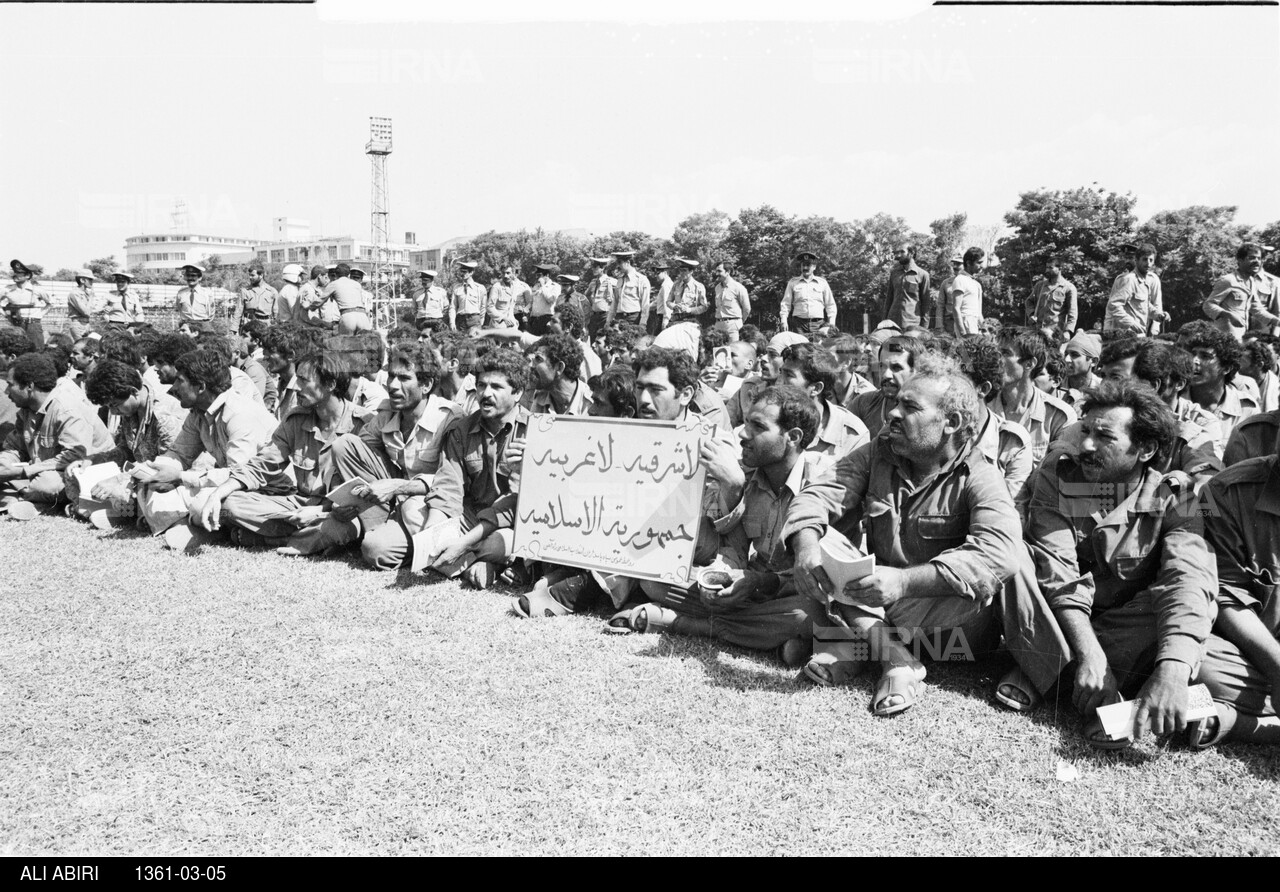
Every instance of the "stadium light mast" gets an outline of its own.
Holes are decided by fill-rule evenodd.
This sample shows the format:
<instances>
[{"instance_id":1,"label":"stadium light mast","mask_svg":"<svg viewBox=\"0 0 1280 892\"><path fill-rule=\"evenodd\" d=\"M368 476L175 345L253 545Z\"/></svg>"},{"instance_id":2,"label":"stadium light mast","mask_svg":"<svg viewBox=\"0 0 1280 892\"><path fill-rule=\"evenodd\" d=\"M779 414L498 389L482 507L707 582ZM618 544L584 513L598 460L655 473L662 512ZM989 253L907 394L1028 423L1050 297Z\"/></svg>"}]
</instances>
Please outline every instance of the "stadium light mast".
<instances>
[{"instance_id":1,"label":"stadium light mast","mask_svg":"<svg viewBox=\"0 0 1280 892\"><path fill-rule=\"evenodd\" d=\"M389 277L389 190L387 174L387 158L392 150L392 123L389 117L370 117L370 139L366 146L366 153L371 157L372 167L371 211L371 239L374 249L373 267L368 278L374 290L375 310L375 319L387 324L383 316L395 314L388 288L384 284Z\"/></svg>"}]
</instances>

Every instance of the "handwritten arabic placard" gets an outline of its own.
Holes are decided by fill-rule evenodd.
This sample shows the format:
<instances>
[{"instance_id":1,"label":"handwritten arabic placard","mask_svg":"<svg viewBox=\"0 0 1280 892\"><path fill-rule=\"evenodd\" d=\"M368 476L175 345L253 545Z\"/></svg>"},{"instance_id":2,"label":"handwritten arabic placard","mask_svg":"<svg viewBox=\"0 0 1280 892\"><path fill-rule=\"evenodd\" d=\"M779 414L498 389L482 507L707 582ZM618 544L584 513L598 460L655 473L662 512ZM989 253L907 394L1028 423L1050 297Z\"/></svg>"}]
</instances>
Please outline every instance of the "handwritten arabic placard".
<instances>
[{"instance_id":1,"label":"handwritten arabic placard","mask_svg":"<svg viewBox=\"0 0 1280 892\"><path fill-rule=\"evenodd\" d=\"M622 574L636 578L688 584L701 515L705 473L699 462L699 438L712 435L714 428L691 416L688 423L546 415L532 418L526 437L514 535L515 556Z\"/></svg>"}]
</instances>

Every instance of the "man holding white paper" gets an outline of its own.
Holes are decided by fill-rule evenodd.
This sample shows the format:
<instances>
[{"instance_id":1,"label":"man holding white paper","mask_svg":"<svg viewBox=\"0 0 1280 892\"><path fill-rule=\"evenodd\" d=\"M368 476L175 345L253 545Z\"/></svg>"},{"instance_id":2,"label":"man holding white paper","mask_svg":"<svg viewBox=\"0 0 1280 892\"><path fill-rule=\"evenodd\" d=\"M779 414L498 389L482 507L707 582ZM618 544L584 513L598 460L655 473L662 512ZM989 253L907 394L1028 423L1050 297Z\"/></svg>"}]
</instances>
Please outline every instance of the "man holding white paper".
<instances>
[{"instance_id":1,"label":"man holding white paper","mask_svg":"<svg viewBox=\"0 0 1280 892\"><path fill-rule=\"evenodd\" d=\"M1078 454L1060 456L1039 468L1027 515L1027 532L1041 589L1072 649L1075 706L1086 718L1084 734L1092 745L1106 749L1125 749L1133 739L1108 737L1094 711L1121 698L1137 698L1136 734L1181 732L1185 728L1189 686L1203 658L1215 611L1216 575L1192 487L1183 474L1161 474L1160 459L1173 446L1180 427L1169 407L1149 387L1107 380L1083 400Z\"/></svg>"},{"instance_id":2,"label":"man holding white paper","mask_svg":"<svg viewBox=\"0 0 1280 892\"><path fill-rule=\"evenodd\" d=\"M719 507L716 518L703 521L714 529L714 542L722 559L715 565L717 584L713 585L705 573L695 586L644 587L656 603L639 606L623 614L635 631L663 631L712 638L756 650L774 650L785 665L799 666L810 653L813 622L820 612L810 599L798 593L792 579L791 558L779 534L793 497L824 467L818 454L804 450L818 433L820 416L809 395L797 387L779 386L764 390L750 410L740 433L741 458L728 442L715 438L704 438L699 459L718 486Z\"/></svg>"},{"instance_id":3,"label":"man holding white paper","mask_svg":"<svg viewBox=\"0 0 1280 892\"><path fill-rule=\"evenodd\" d=\"M795 555L795 580L800 591L826 607L833 624L847 626L848 637L867 644L864 655L884 668L870 707L877 716L893 715L909 709L917 700L927 670L919 658L922 647L944 658L970 658L995 648L1001 633L1036 695L1048 690L1067 661L1066 646L1036 589L1018 515L1001 473L976 446L975 425L980 402L972 384L953 361L932 355L918 356L912 377L899 393L883 434L841 459L832 469L802 490L789 509L782 535ZM830 526L856 539L865 529L867 549L877 563L871 574L836 591L823 567L821 540ZM806 665L805 674L820 685L836 684L859 673L868 660L843 658L825 649Z\"/></svg>"}]
</instances>

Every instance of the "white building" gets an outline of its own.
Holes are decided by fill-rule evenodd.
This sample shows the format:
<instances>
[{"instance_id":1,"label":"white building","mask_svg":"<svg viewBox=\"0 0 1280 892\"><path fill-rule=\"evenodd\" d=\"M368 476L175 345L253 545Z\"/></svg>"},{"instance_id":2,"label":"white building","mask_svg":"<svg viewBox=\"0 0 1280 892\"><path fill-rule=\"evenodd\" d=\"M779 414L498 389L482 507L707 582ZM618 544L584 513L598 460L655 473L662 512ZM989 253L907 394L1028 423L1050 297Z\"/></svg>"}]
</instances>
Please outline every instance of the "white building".
<instances>
[{"instance_id":1,"label":"white building","mask_svg":"<svg viewBox=\"0 0 1280 892\"><path fill-rule=\"evenodd\" d=\"M199 263L216 254L224 264L246 262L254 258L261 240L177 233L158 234L143 234L127 238L125 245L125 268L130 269L140 268L150 270L176 269L187 263Z\"/></svg>"},{"instance_id":2,"label":"white building","mask_svg":"<svg viewBox=\"0 0 1280 892\"><path fill-rule=\"evenodd\" d=\"M428 248L415 248L410 251L409 261L413 271L418 272L425 269L442 271L448 260L461 259L450 256L455 246L464 242L470 241L472 237L456 237Z\"/></svg>"},{"instance_id":3,"label":"white building","mask_svg":"<svg viewBox=\"0 0 1280 892\"><path fill-rule=\"evenodd\" d=\"M368 271L372 269L375 257L375 246L370 240L349 236L311 238L296 241L288 240L259 243L255 248L257 258L265 263L297 263L305 267L342 263ZM410 265L409 254L416 247L410 243L388 243L389 254L384 264L397 271L409 270Z\"/></svg>"}]
</instances>

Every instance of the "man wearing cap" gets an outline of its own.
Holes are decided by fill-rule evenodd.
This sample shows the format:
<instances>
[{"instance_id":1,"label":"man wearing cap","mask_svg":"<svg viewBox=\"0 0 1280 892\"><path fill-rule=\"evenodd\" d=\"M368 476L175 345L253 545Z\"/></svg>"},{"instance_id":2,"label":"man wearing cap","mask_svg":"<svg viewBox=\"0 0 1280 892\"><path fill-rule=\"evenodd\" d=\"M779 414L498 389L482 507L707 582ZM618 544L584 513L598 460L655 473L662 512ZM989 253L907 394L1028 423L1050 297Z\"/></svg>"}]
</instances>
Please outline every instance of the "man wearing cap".
<instances>
[{"instance_id":1,"label":"man wearing cap","mask_svg":"<svg viewBox=\"0 0 1280 892\"><path fill-rule=\"evenodd\" d=\"M704 285L693 277L693 270L699 266L698 261L678 257L675 262L677 273L667 303L667 312L663 328L683 322L695 322L701 324L700 319L709 306Z\"/></svg>"},{"instance_id":2,"label":"man wearing cap","mask_svg":"<svg viewBox=\"0 0 1280 892\"><path fill-rule=\"evenodd\" d=\"M348 335L363 331L371 331L373 327L371 319L364 305L364 293L359 283L351 277L351 267L345 263L338 263L334 269L331 280L321 293L321 302L332 301L339 313L339 334Z\"/></svg>"},{"instance_id":3,"label":"man wearing cap","mask_svg":"<svg viewBox=\"0 0 1280 892\"><path fill-rule=\"evenodd\" d=\"M780 328L784 330L794 330L803 334L814 333L825 324L834 325L836 317L836 304L830 287L825 279L816 275L817 255L806 251L796 257L802 275L789 279L780 307Z\"/></svg>"},{"instance_id":4,"label":"man wearing cap","mask_svg":"<svg viewBox=\"0 0 1280 892\"><path fill-rule=\"evenodd\" d=\"M595 339L597 335L605 326L616 299L617 280L605 272L609 259L602 257L588 257L591 264L591 278L585 288L585 294L590 306L590 314L587 319L587 328L591 340Z\"/></svg>"},{"instance_id":5,"label":"man wearing cap","mask_svg":"<svg viewBox=\"0 0 1280 892\"><path fill-rule=\"evenodd\" d=\"M885 293L883 312L884 317L893 320L903 328L913 325L922 325L927 328L930 324L931 308L929 293L930 275L915 263L916 249L914 245L902 244L895 251L895 264L891 270Z\"/></svg>"},{"instance_id":6,"label":"man wearing cap","mask_svg":"<svg viewBox=\"0 0 1280 892\"><path fill-rule=\"evenodd\" d=\"M654 262L652 269L658 273L656 284L650 289L652 304L648 321L647 330L650 335L655 335L660 331L666 320L670 293L673 286L673 281L668 273L669 265L665 261Z\"/></svg>"},{"instance_id":7,"label":"man wearing cap","mask_svg":"<svg viewBox=\"0 0 1280 892\"><path fill-rule=\"evenodd\" d=\"M954 322L954 335L959 336L979 333L982 329L982 286L976 277L982 269L985 261L985 251L977 246L966 249L962 258L962 269L952 280L943 299L951 309Z\"/></svg>"},{"instance_id":8,"label":"man wearing cap","mask_svg":"<svg viewBox=\"0 0 1280 892\"><path fill-rule=\"evenodd\" d=\"M1075 329L1078 316L1078 297L1076 287L1062 275L1059 261L1051 255L1045 260L1043 276L1033 284L1029 304L1033 307L1028 324L1039 329L1053 343L1059 343Z\"/></svg>"},{"instance_id":9,"label":"man wearing cap","mask_svg":"<svg viewBox=\"0 0 1280 892\"><path fill-rule=\"evenodd\" d=\"M187 286L178 291L175 302L175 308L178 318L178 324L212 321L215 309L213 293L209 288L199 285L205 270L200 266L193 263L183 264L182 269Z\"/></svg>"},{"instance_id":10,"label":"man wearing cap","mask_svg":"<svg viewBox=\"0 0 1280 892\"><path fill-rule=\"evenodd\" d=\"M4 311L13 325L25 331L38 350L44 347L44 335L42 325L42 316L51 304L50 296L42 289L34 285L32 271L19 260L13 259L10 264L13 283L0 293L0 310Z\"/></svg>"},{"instance_id":11,"label":"man wearing cap","mask_svg":"<svg viewBox=\"0 0 1280 892\"><path fill-rule=\"evenodd\" d=\"M714 290L716 314L715 328L725 332L731 342L738 341L741 328L751 311L750 299L746 288L732 277L727 262L721 261L716 264L712 271L717 283Z\"/></svg>"},{"instance_id":12,"label":"man wearing cap","mask_svg":"<svg viewBox=\"0 0 1280 892\"><path fill-rule=\"evenodd\" d=\"M501 267L499 278L492 283L489 290L486 304L484 326L490 328L517 328L515 313L519 307L527 306L531 290L529 285L518 278L513 264L507 263Z\"/></svg>"},{"instance_id":13,"label":"man wearing cap","mask_svg":"<svg viewBox=\"0 0 1280 892\"><path fill-rule=\"evenodd\" d=\"M528 320L526 324L528 333L538 336L545 334L562 293L561 285L554 282L551 278L556 268L554 264L542 263L536 266L538 274L537 280L528 293ZM561 276L562 280L571 279L574 284L579 280L575 275L570 277Z\"/></svg>"},{"instance_id":14,"label":"man wearing cap","mask_svg":"<svg viewBox=\"0 0 1280 892\"><path fill-rule=\"evenodd\" d=\"M263 322L269 325L275 322L277 314L277 302L280 294L271 286L264 281L264 264L260 261L254 260L247 266L248 284L240 289L233 313L232 328L243 335L245 323L255 320Z\"/></svg>"},{"instance_id":15,"label":"man wearing cap","mask_svg":"<svg viewBox=\"0 0 1280 892\"><path fill-rule=\"evenodd\" d=\"M619 274L616 281L615 298L607 316L606 325L610 325L617 319L647 327L650 299L650 284L647 277L636 271L631 263L636 252L632 250L622 250L611 253L617 264Z\"/></svg>"},{"instance_id":16,"label":"man wearing cap","mask_svg":"<svg viewBox=\"0 0 1280 892\"><path fill-rule=\"evenodd\" d=\"M282 324L301 323L305 322L306 313L305 309L301 304L301 291L300 286L303 269L299 264L287 264L282 271L282 278L285 283L279 290L275 305L275 324Z\"/></svg>"},{"instance_id":17,"label":"man wearing cap","mask_svg":"<svg viewBox=\"0 0 1280 892\"><path fill-rule=\"evenodd\" d=\"M144 314L141 301L129 288L134 276L125 271L118 271L112 275L116 290L106 296L105 319L112 330L122 330L144 322Z\"/></svg>"},{"instance_id":18,"label":"man wearing cap","mask_svg":"<svg viewBox=\"0 0 1280 892\"><path fill-rule=\"evenodd\" d=\"M1066 344L1064 355L1066 362L1064 378L1054 395L1070 405L1078 405L1086 391L1100 384L1102 380L1095 372L1101 353L1101 341L1097 334L1080 330Z\"/></svg>"},{"instance_id":19,"label":"man wearing cap","mask_svg":"<svg viewBox=\"0 0 1280 892\"><path fill-rule=\"evenodd\" d=\"M364 270L357 267L352 267L350 274L351 280L357 284L361 290L361 303L366 313L372 321L374 310L374 297L372 292L365 284L365 280L366 274Z\"/></svg>"},{"instance_id":20,"label":"man wearing cap","mask_svg":"<svg viewBox=\"0 0 1280 892\"><path fill-rule=\"evenodd\" d=\"M474 279L474 272L479 263L472 261L460 261L455 265L460 279L451 289L451 301L449 314L450 327L465 333L481 325L487 300L487 293L483 285Z\"/></svg>"},{"instance_id":21,"label":"man wearing cap","mask_svg":"<svg viewBox=\"0 0 1280 892\"><path fill-rule=\"evenodd\" d=\"M449 327L449 297L445 289L435 283L436 270L422 270L419 274L423 290L416 300L417 308L415 323L419 330L434 333L445 330Z\"/></svg>"},{"instance_id":22,"label":"man wearing cap","mask_svg":"<svg viewBox=\"0 0 1280 892\"><path fill-rule=\"evenodd\" d=\"M1263 248L1256 244L1245 241L1236 251L1237 271L1223 276L1214 281L1211 293L1202 304L1203 313L1220 329L1240 340L1249 328L1270 331L1280 322L1280 289L1280 281L1263 270Z\"/></svg>"},{"instance_id":23,"label":"man wearing cap","mask_svg":"<svg viewBox=\"0 0 1280 892\"><path fill-rule=\"evenodd\" d=\"M1104 332L1119 332L1140 336L1154 335L1158 332L1161 324L1167 317L1163 309L1160 279L1152 269L1156 259L1156 249L1147 243L1134 250L1134 268L1116 277L1107 302L1103 327Z\"/></svg>"},{"instance_id":24,"label":"man wearing cap","mask_svg":"<svg viewBox=\"0 0 1280 892\"><path fill-rule=\"evenodd\" d=\"M68 294L67 309L67 333L77 341L90 331L91 316L98 310L98 299L93 290L95 277L89 269L79 269L76 274L76 289Z\"/></svg>"}]
</instances>

